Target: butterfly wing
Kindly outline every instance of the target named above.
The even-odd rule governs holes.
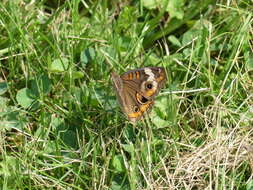
[[[152,106],[154,103],[154,98],[158,93],[166,81],[166,77],[165,70],[161,67],[146,67],[144,68],[138,69],[126,72],[120,76],[115,73],[112,73],[112,79],[117,96],[119,102],[121,106],[122,111],[127,115],[129,120],[133,122],[138,121],[146,112],[150,111]]]
[[[122,111],[126,114],[128,118],[131,122],[135,122],[139,120],[143,115],[146,112],[151,108],[153,104],[153,100],[148,100],[141,96],[136,89],[136,85],[133,81],[131,84],[127,81],[122,80],[120,76],[115,73],[112,73],[112,79],[114,87],[116,92],[117,98],[120,104]]]
[[[166,81],[167,80],[166,75],[164,68],[160,67],[147,67],[130,71],[129,71],[121,75],[122,80],[130,87],[137,90],[141,95],[150,100],[154,98],[159,92],[160,90],[164,85]]]

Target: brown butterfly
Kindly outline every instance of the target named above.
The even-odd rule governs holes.
[[[121,75],[120,76],[113,72],[111,75],[113,83],[117,96],[119,102],[121,106],[122,111],[126,114],[128,118],[131,122],[135,122],[141,119],[144,114],[151,110],[154,103],[154,97],[158,94],[160,90],[164,85],[167,79],[166,76],[165,69],[161,67],[145,67],[134,70],[131,70]]]

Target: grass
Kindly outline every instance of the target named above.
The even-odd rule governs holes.
[[[252,14],[253,6],[251,0],[237,1],[177,1],[173,0],[159,4],[157,0],[153,5],[147,3],[153,1],[88,1],[9,1],[5,0],[0,2],[0,136],[0,183],[3,189],[185,189],[253,189],[252,171],[253,167],[253,86],[252,76],[253,66],[253,41]],[[119,73],[144,66],[162,66],[166,69],[168,80],[165,87],[156,99],[155,105],[148,118],[132,126],[120,111],[110,79],[110,72],[113,70]]]

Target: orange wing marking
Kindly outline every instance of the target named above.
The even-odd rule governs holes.
[[[128,76],[128,79],[131,80],[133,79],[133,73],[131,71]]]
[[[149,108],[152,103],[151,100],[149,103],[141,105],[140,108],[141,109],[137,112],[133,112],[128,114],[128,117],[131,118],[137,118],[143,115],[144,113],[145,112],[146,112],[148,108]]]
[[[141,78],[140,77],[140,75],[139,71],[137,71],[135,72],[136,78],[137,79]]]

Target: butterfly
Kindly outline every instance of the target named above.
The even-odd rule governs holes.
[[[126,72],[121,75],[116,74],[115,72],[112,72],[111,76],[114,88],[115,89],[118,101],[121,107],[122,112],[125,114],[130,122],[135,122],[141,119],[144,115],[144,114],[149,112],[154,104],[154,99],[156,95],[160,92],[160,90],[164,85],[167,79],[164,67],[145,67]]]

